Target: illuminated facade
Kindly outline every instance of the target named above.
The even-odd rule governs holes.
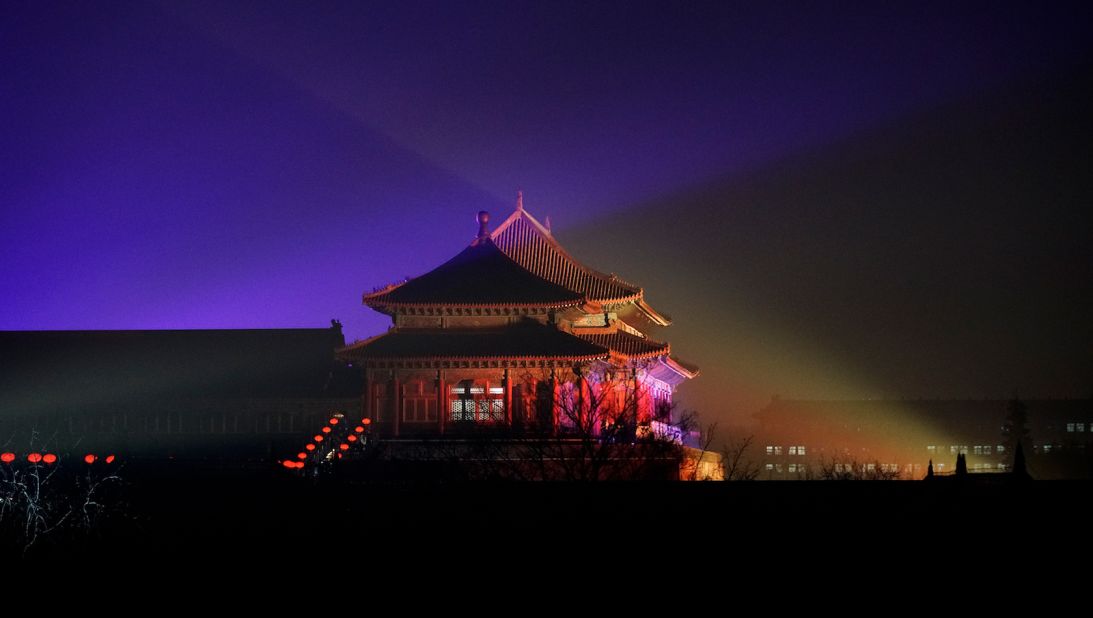
[[[339,358],[364,370],[362,409],[378,437],[390,439],[454,435],[492,430],[560,436],[588,432],[594,434],[621,426],[635,436],[679,432],[673,424],[671,400],[676,387],[699,372],[672,356],[669,344],[648,336],[653,329],[670,325],[670,320],[646,303],[643,290],[612,275],[600,273],[580,263],[561,247],[550,231],[526,211],[519,197],[515,211],[491,232],[488,213],[479,212],[479,234],[462,252],[429,273],[364,294],[364,304],[393,318],[389,332],[347,346],[338,352]]]

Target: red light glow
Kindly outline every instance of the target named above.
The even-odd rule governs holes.
[[[90,465],[94,463],[97,459],[97,457],[93,454],[87,454],[84,458],[85,463]]]
[[[347,439],[349,440],[347,441],[353,442],[357,440],[357,436],[355,435],[349,435]]]
[[[27,460],[31,463],[39,463],[42,459],[42,455],[38,453],[31,453],[27,456]]]
[[[321,435],[315,435],[313,439],[314,439],[315,442],[322,442],[324,439],[325,438]]]
[[[57,460],[57,456],[51,453],[47,453],[42,458],[43,462],[47,464],[54,464]]]
[[[366,426],[371,424],[371,419],[367,418],[363,418],[365,419],[362,419],[362,424]]]
[[[284,460],[282,463],[284,467],[291,469],[294,469],[296,466],[296,462],[291,460]]]
[[[327,434],[331,432],[331,428],[327,426],[324,426],[321,431],[324,433],[328,433]]]
[[[330,425],[334,425],[338,424],[339,420],[336,418],[331,418],[329,422]]]
[[[349,445],[345,443],[343,443],[339,445],[340,450],[345,451],[349,449]]]
[[[4,463],[9,463],[13,462],[15,458],[15,454],[10,452],[6,452],[0,455],[0,460]]]
[[[110,464],[115,460],[115,456],[113,454],[109,455],[105,458],[105,463]]]
[[[316,448],[314,444],[310,443],[309,443],[305,445],[305,449],[308,451],[314,451]]]
[[[358,426],[353,430],[357,433],[363,433],[364,429],[364,427],[362,426]]]

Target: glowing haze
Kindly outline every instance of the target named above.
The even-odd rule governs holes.
[[[1093,384],[1090,222],[1090,33],[1083,7],[918,2],[903,8],[798,3],[739,5],[588,3],[253,3],[6,4],[0,22],[0,329],[315,327],[340,318],[350,339],[375,334],[388,320],[359,306],[361,291],[428,270],[456,253],[473,237],[477,210],[506,214],[519,187],[537,218],[551,217],[559,239],[579,258],[645,286],[652,303],[677,319],[663,334],[679,355],[704,367],[703,377],[683,389],[686,404],[703,410],[749,412],[775,392],[797,397],[1006,396],[1015,388],[1044,395],[1086,395]]]

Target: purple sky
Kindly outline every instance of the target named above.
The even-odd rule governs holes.
[[[841,303],[855,295],[901,298],[863,274],[903,240],[882,219],[855,217],[853,204],[883,213],[885,195],[909,196],[908,186],[868,186],[885,174],[859,164],[899,151],[913,173],[895,180],[945,198],[966,161],[982,184],[960,185],[959,202],[970,220],[990,220],[998,197],[975,189],[1012,181],[1015,169],[1043,168],[1013,212],[1048,212],[1053,221],[1027,240],[1059,257],[1040,264],[1012,257],[1031,248],[991,242],[991,230],[968,231],[956,244],[979,243],[992,268],[960,274],[959,281],[1011,285],[1006,258],[1027,266],[1029,282],[1069,269],[1058,285],[1030,291],[1047,304],[1084,309],[1089,300],[1088,249],[1074,249],[1091,228],[1075,207],[1089,202],[1088,167],[1049,165],[1055,159],[1089,161],[1087,148],[1034,139],[1044,113],[1055,129],[1068,118],[1065,93],[1087,94],[1093,46],[1088,13],[1079,5],[914,2],[895,7],[866,3],[757,2],[752,4],[535,2],[469,3],[6,3],[0,19],[0,329],[186,328],[323,326],[338,317],[352,340],[381,331],[388,320],[360,306],[360,292],[437,266],[472,238],[479,208],[506,215],[520,187],[532,214],[551,218],[561,240],[594,266],[635,280],[678,322],[664,333],[679,354],[707,370],[687,395],[698,408],[750,409],[773,392],[799,396],[1005,396],[1028,371],[1042,371],[1026,385],[1040,395],[1086,395],[1092,387],[1088,318],[1015,309],[1010,320],[946,334],[951,344],[913,348],[941,289],[897,320],[829,320],[816,312],[850,316]],[[951,350],[980,347],[1017,323],[1032,341],[1045,320],[1074,335],[1067,350],[1017,342],[986,351],[993,358],[1024,358],[971,379],[947,381],[938,364],[969,362]],[[915,137],[936,144],[978,122],[961,145],[1014,131],[1036,147],[991,167],[969,163],[983,152],[946,153],[958,166],[936,170]],[[955,250],[900,260],[895,267],[912,297],[916,281],[967,263],[966,254]],[[778,188],[749,194],[766,209],[760,218],[738,209],[739,182],[761,182],[773,173]],[[963,302],[962,317],[1003,310],[986,292]],[[812,264],[830,261],[820,286],[790,266]],[[835,195],[812,182],[822,175],[862,189]],[[694,228],[695,213],[748,227],[717,232],[717,224]],[[914,200],[894,219],[914,227]],[[901,356],[894,367],[877,361],[876,355]],[[762,252],[740,247],[761,238]],[[949,225],[933,210],[929,225]],[[838,205],[808,201],[821,193]],[[849,238],[857,247],[842,262]],[[810,358],[799,366],[778,359]],[[1073,134],[1089,135],[1088,121]]]

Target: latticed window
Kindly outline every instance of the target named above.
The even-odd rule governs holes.
[[[450,388],[450,395],[449,400],[451,421],[480,422],[491,422],[504,421],[506,417],[504,406],[504,391],[503,387],[475,385],[471,380],[466,380]]]

